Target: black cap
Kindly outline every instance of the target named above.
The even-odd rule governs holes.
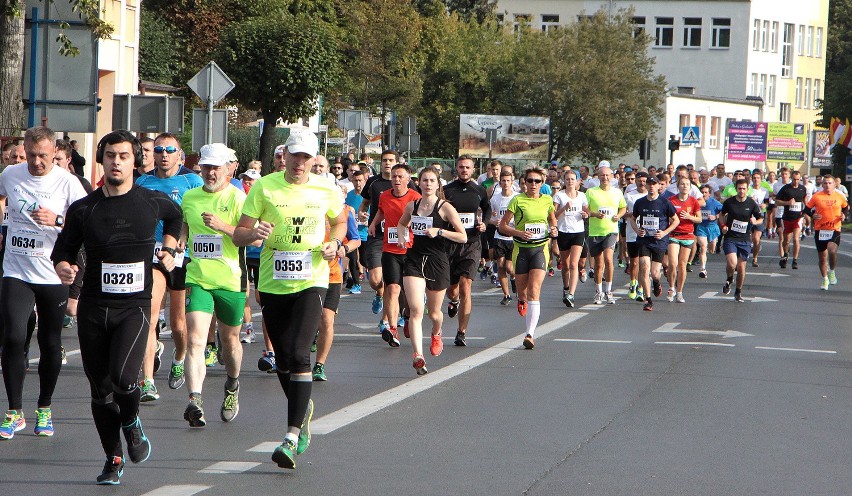
[[[646,172],[644,171],[640,171],[636,173],[635,176],[637,179],[641,177],[648,178],[649,176],[650,175]]]
[[[648,176],[647,183],[650,184],[659,184],[659,182],[660,182],[656,176],[650,175],[652,176]]]

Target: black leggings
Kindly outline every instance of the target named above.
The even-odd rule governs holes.
[[[2,283],[2,296],[0,296],[0,309],[5,333],[3,343],[2,359],[3,375],[10,410],[22,410],[22,397],[25,372],[25,343],[27,339],[27,323],[30,318],[34,303],[38,312],[39,328],[37,336],[40,352],[38,370],[40,381],[39,407],[47,407],[51,405],[52,398],[61,368],[61,332],[68,296],[68,287],[61,285],[42,285],[28,283],[15,278],[4,277]]]
[[[361,274],[359,261],[361,252],[360,245],[359,248],[352,251],[347,255],[349,260],[349,272],[354,284],[360,284],[360,276]]]
[[[91,405],[94,421],[106,456],[122,456],[122,447],[120,437],[120,427],[134,421],[138,414],[140,394],[137,382],[147,343],[149,327],[150,306],[117,309],[81,301],[78,313],[78,333],[84,370],[89,381],[92,401]]]
[[[310,288],[297,293],[284,295],[260,292],[260,301],[264,320],[267,326],[267,334],[275,349],[277,370],[294,374],[307,373],[311,371],[311,345],[321,322],[323,304],[322,300],[327,290],[326,288]]]

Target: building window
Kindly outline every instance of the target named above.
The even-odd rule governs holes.
[[[776,83],[776,75],[770,75],[769,78],[767,93],[767,105],[771,107],[775,105]]]
[[[703,147],[704,143],[705,131],[705,125],[706,117],[698,114],[695,118],[695,126],[699,128],[699,143],[695,144],[697,148]]]
[[[760,29],[761,21],[755,18],[752,33],[752,50],[755,51],[759,50],[760,33]]]
[[[774,53],[778,53],[778,38],[779,22],[773,22],[770,32],[770,50]]]
[[[633,27],[633,31],[634,37],[639,37],[645,34],[646,17],[642,16],[640,17],[632,17]]]
[[[673,47],[673,32],[674,18],[670,17],[656,17],[655,43],[655,47]]]
[[[816,34],[814,52],[814,56],[818,58],[822,57],[822,48],[823,32],[823,28],[819,27],[816,30]]]
[[[709,148],[714,149],[719,149],[719,140],[721,117],[711,117],[710,130],[708,137],[708,144]]]
[[[731,18],[712,18],[712,33],[711,48],[730,48],[730,34]]]
[[[543,32],[547,32],[558,29],[560,19],[559,15],[541,15],[542,20],[541,27]]]
[[[527,14],[514,14],[514,18],[513,31],[517,33],[524,27],[529,26],[531,19],[531,15]]]
[[[806,77],[804,88],[803,104],[803,108],[808,109],[811,107],[812,100],[811,99],[811,79]]]
[[[679,125],[680,123],[679,131],[683,129],[682,128],[690,126],[690,115],[688,114],[680,114],[679,119]]]
[[[701,44],[701,32],[702,18],[684,18],[683,39],[683,47],[692,48],[700,48]]]
[[[792,47],[794,32],[794,24],[785,23],[782,45],[782,67],[781,78],[791,78],[791,71],[793,55],[793,47]]]
[[[768,51],[769,45],[769,28],[770,24],[768,20],[764,20],[762,24],[760,43],[760,48],[763,52]]]
[[[805,44],[806,42],[806,52],[809,57],[813,56],[813,48],[814,30],[814,26],[807,26],[807,34]]]
[[[814,79],[813,84],[813,106],[815,109],[819,107],[819,103],[818,101],[822,98],[820,93],[821,89],[821,80],[817,79]]]
[[[788,103],[780,103],[779,122],[790,122],[791,110],[791,105]]]
[[[763,100],[765,103],[767,100],[766,94],[767,86],[767,75],[761,73],[759,83],[758,94]]]
[[[800,77],[796,79],[796,86],[795,93],[794,104],[796,108],[801,108],[801,104],[803,85],[803,78]]]
[[[752,73],[751,76],[751,83],[749,89],[748,96],[757,96],[758,86],[758,76],[756,73]]]
[[[797,35],[798,36],[797,43],[797,56],[802,56],[804,55],[805,25],[799,25]]]

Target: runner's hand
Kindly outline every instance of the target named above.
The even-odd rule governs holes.
[[[486,226],[485,223],[481,222],[478,222],[477,227],[477,228],[480,232],[484,232],[486,230]]]
[[[30,213],[32,219],[34,220],[36,224],[47,226],[55,226],[57,214],[48,209],[43,207],[39,207],[39,208]]]
[[[322,255],[324,260],[332,260],[336,257],[338,244],[336,240],[331,242],[328,242],[323,245],[321,249],[322,251]]]
[[[274,225],[265,221],[259,221],[257,225],[254,230],[255,240],[265,240],[269,238],[273,229]]]
[[[166,269],[167,272],[171,272],[175,267],[175,263],[174,259],[170,253],[161,249],[156,255],[162,267]]]
[[[217,231],[223,231],[224,224],[218,217],[211,213],[207,212],[203,212],[201,215],[205,226]]]
[[[79,267],[75,265],[71,265],[66,262],[62,262],[55,267],[55,270],[60,280],[63,285],[69,286],[73,283],[76,276],[79,270]]]

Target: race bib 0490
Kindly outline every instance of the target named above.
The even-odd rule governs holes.
[[[312,252],[308,251],[296,251],[292,252],[284,251],[275,251],[273,255],[273,280],[306,280],[312,278]]]
[[[103,293],[120,294],[136,293],[144,290],[144,262],[140,261],[135,263],[116,264],[110,263],[102,263],[101,289]]]

